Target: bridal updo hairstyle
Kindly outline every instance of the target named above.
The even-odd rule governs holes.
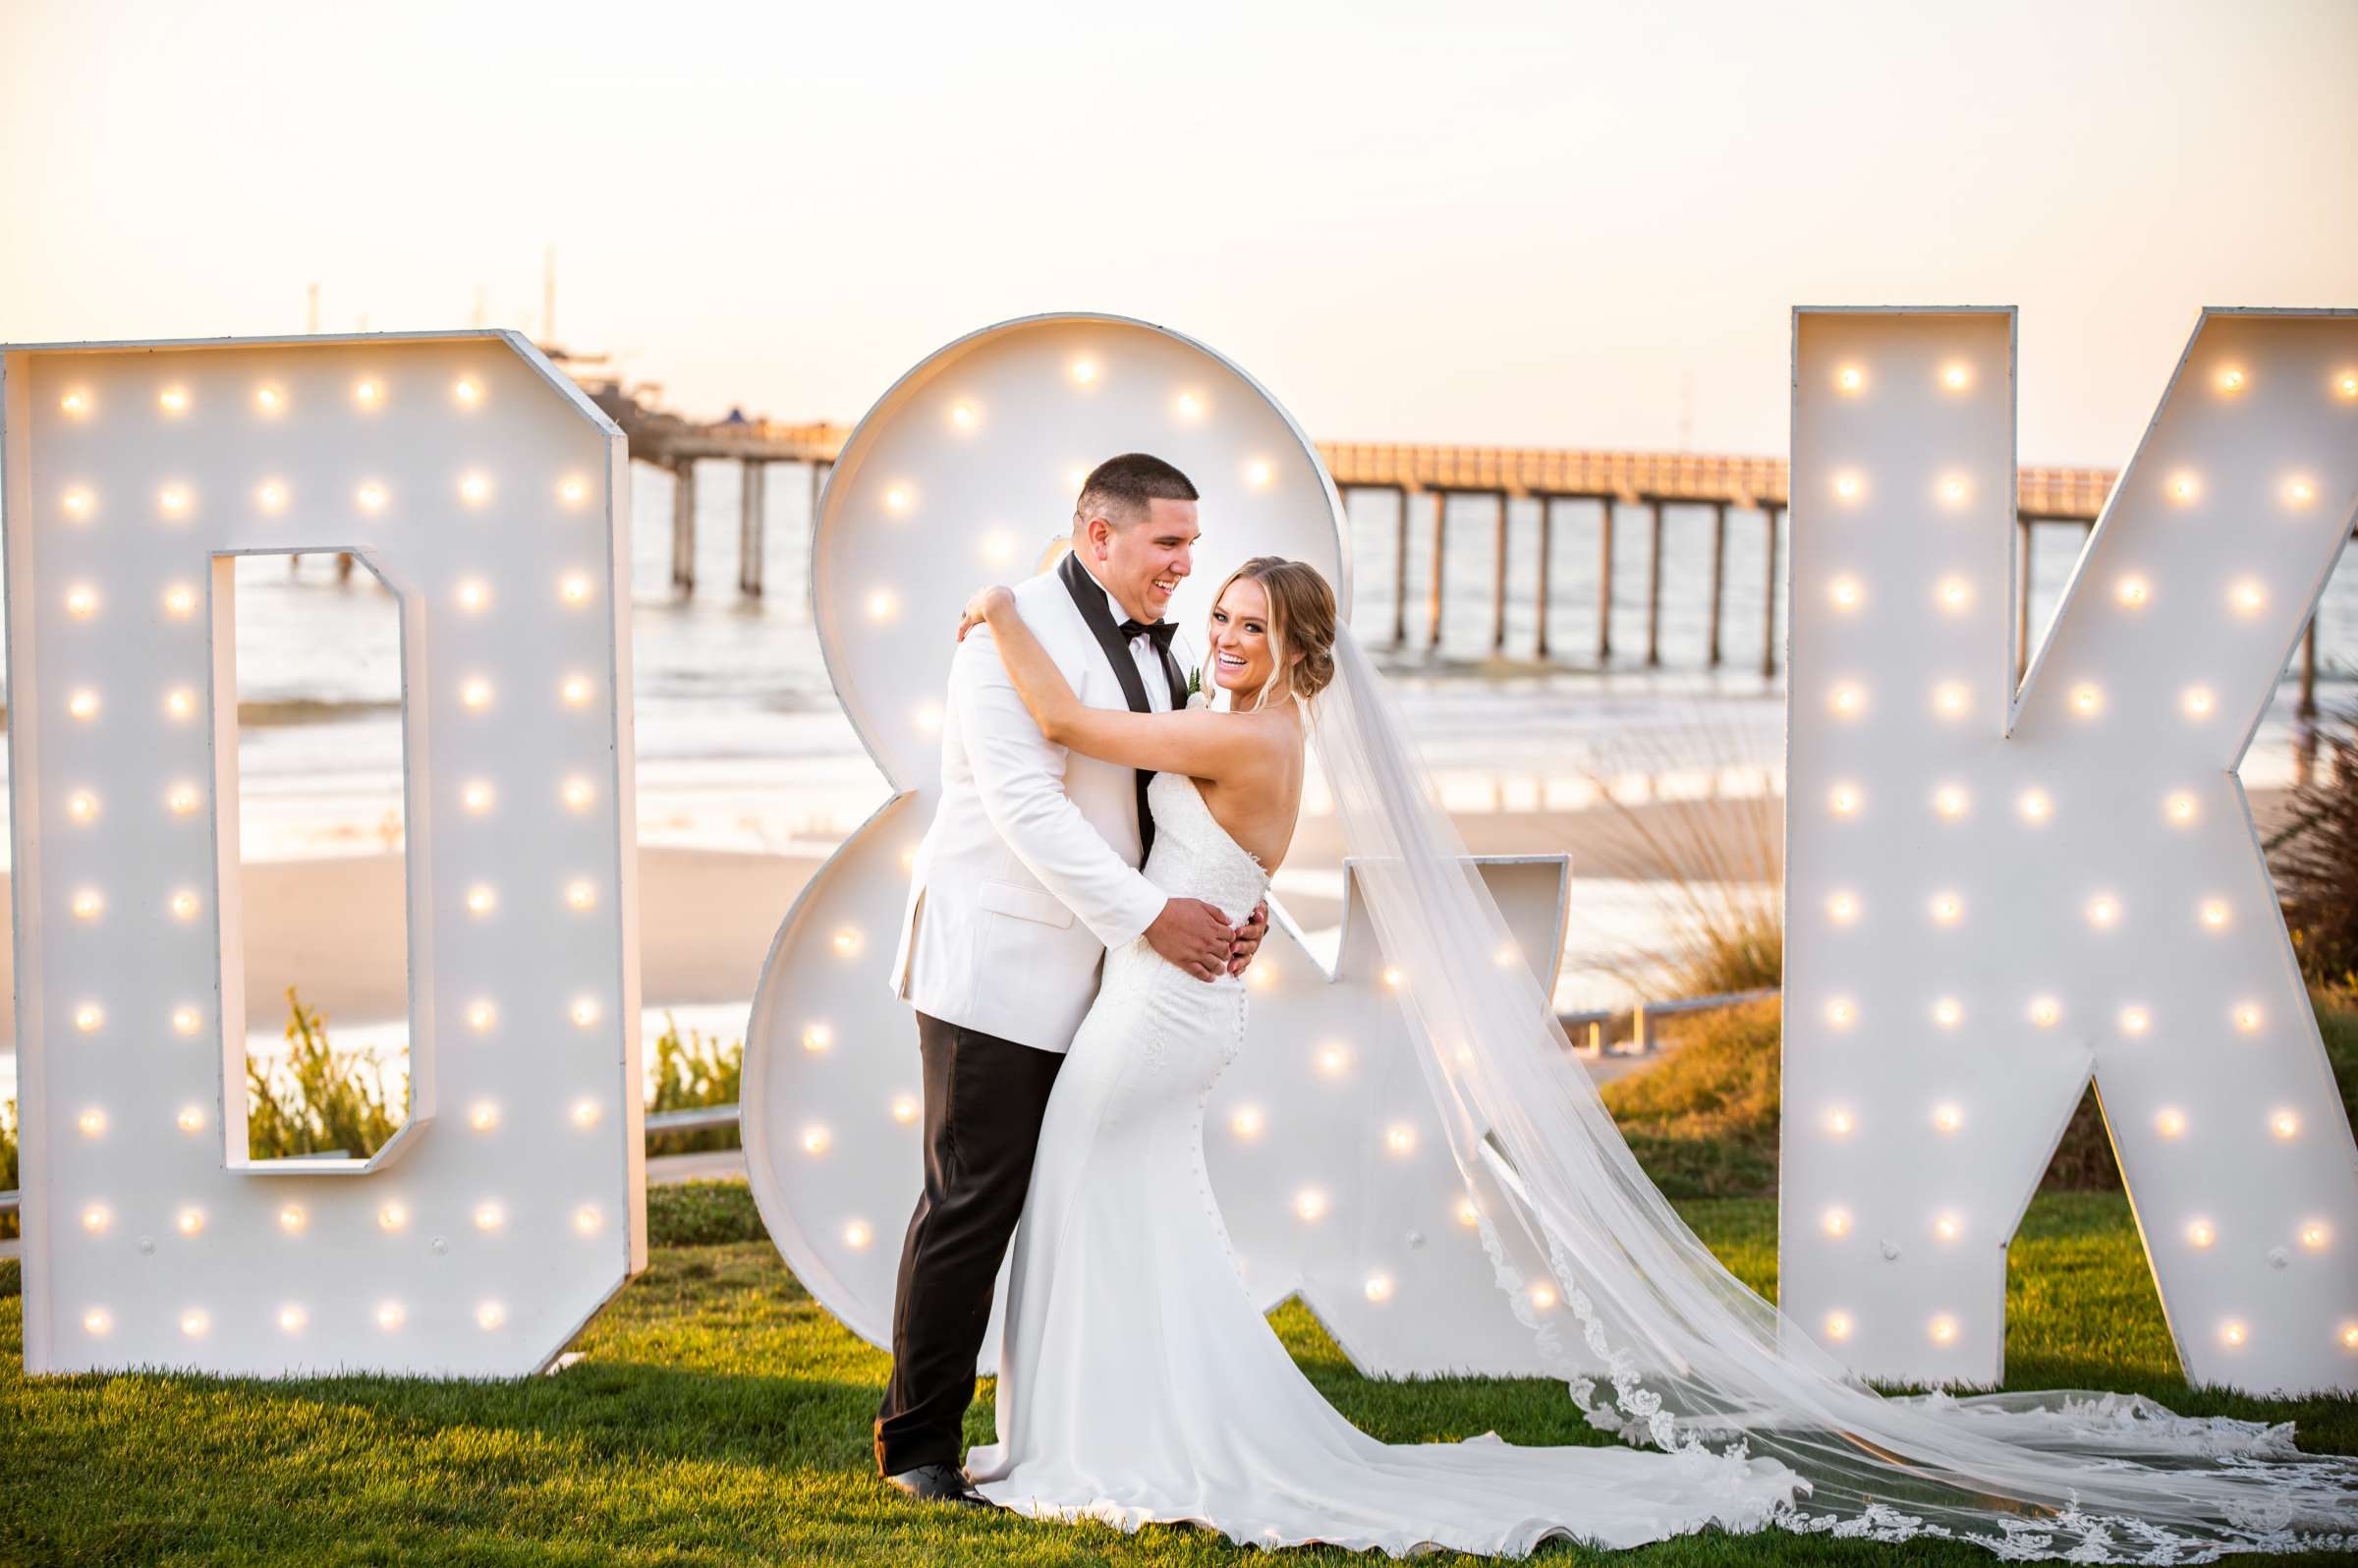
[[[1262,696],[1265,703],[1281,680],[1296,700],[1306,704],[1331,682],[1335,672],[1333,649],[1337,625],[1337,602],[1328,582],[1308,563],[1274,556],[1250,558],[1221,582],[1211,600],[1216,608],[1230,585],[1243,578],[1260,583],[1269,602],[1267,638],[1277,666]]]

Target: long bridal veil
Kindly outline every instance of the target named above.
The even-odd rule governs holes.
[[[1930,1536],[1974,1540],[2004,1556],[2168,1563],[2210,1560],[2223,1552],[2358,1544],[2358,1462],[2296,1451],[2289,1427],[2178,1417],[2143,1398],[2082,1393],[1887,1399],[1848,1374],[1803,1331],[1719,1263],[1642,1171],[1578,1062],[1529,968],[1494,962],[1511,935],[1432,791],[1388,692],[1346,627],[1337,636],[1335,680],[1312,704],[1312,736],[1382,949],[1409,956],[1400,991],[1423,1068],[1461,1172],[1498,1171],[1514,1200],[1480,1223],[1520,1318],[1544,1334],[1496,1226],[1521,1226],[1608,1376],[1570,1382],[1590,1421],[1633,1442],[1688,1453],[1744,1451],[1784,1461],[1811,1488],[1778,1523],[1795,1530],[1894,1540]]]

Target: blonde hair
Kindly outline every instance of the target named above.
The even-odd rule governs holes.
[[[1268,600],[1267,635],[1274,662],[1272,672],[1259,694],[1258,705],[1266,705],[1282,682],[1287,693],[1305,704],[1328,685],[1334,674],[1332,648],[1336,634],[1337,606],[1333,591],[1323,577],[1307,563],[1274,556],[1259,556],[1246,561],[1222,581],[1212,598],[1215,610],[1231,585],[1244,578],[1260,583]]]

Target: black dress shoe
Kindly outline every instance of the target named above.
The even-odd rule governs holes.
[[[919,1499],[989,1506],[989,1500],[977,1490],[957,1468],[947,1463],[935,1462],[884,1478],[887,1484]]]

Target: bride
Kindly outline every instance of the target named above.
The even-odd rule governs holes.
[[[2232,1551],[2358,1545],[2358,1462],[2298,1453],[2288,1426],[2178,1417],[2140,1397],[2078,1393],[1885,1399],[1855,1379],[1713,1259],[1636,1165],[1529,972],[1488,962],[1508,939],[1503,922],[1432,798],[1386,692],[1338,617],[1331,588],[1307,564],[1261,556],[1220,585],[1208,624],[1209,672],[1228,708],[1143,714],[1082,705],[1001,587],[977,594],[959,630],[986,622],[1015,686],[1051,743],[1156,774],[1148,795],[1157,831],[1144,873],[1167,894],[1205,899],[1240,922],[1261,898],[1294,836],[1311,739],[1385,952],[1420,954],[1402,989],[1410,1032],[1461,1170],[1506,1167],[1515,1211],[1609,1376],[1570,1383],[1589,1420],[1629,1446],[1526,1448],[1486,1437],[1453,1444],[1385,1445],[1353,1428],[1302,1375],[1247,1293],[1205,1173],[1202,1106],[1245,1039],[1246,993],[1239,980],[1193,980],[1141,941],[1114,951],[1048,1102],[1012,1266],[994,1444],[971,1451],[968,1472],[992,1502],[1039,1517],[1199,1524],[1257,1546],[1321,1542],[1399,1555],[1433,1547],[1519,1557],[1551,1537],[1621,1548],[1708,1528],[1969,1540],[2009,1558],[2190,1563]],[[1486,1213],[1482,1233],[1519,1315],[1539,1334],[1501,1239]]]

